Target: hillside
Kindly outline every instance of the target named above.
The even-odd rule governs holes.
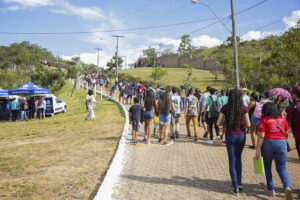
[[[215,77],[210,71],[204,70],[200,70],[194,69],[193,72],[192,78],[196,78],[193,82],[192,80],[192,84],[195,88],[199,88],[203,92],[207,86],[209,85],[218,89],[225,88],[225,80],[223,75],[219,75],[217,80],[215,82]],[[184,85],[184,81],[187,77],[187,69],[185,68],[167,68],[168,72],[168,75],[162,78],[160,82],[161,85],[168,86],[175,86],[179,87],[180,85]],[[140,78],[141,81],[151,81],[153,80],[149,77],[152,71],[152,68],[148,67],[144,68],[139,68],[123,70],[118,73],[123,74],[129,75],[135,78]]]

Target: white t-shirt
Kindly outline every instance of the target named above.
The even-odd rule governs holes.
[[[244,106],[248,107],[249,103],[250,103],[250,99],[247,95],[243,95],[243,102]]]
[[[176,114],[180,114],[180,104],[181,100],[180,96],[176,95],[171,94],[173,95],[171,95],[172,101],[173,103],[175,108],[175,112]]]
[[[94,107],[96,102],[96,100],[94,96],[94,95],[89,96],[91,95],[87,95],[86,99],[90,100],[87,102],[88,107],[89,106]]]
[[[201,112],[204,112],[205,111],[206,101],[207,97],[211,95],[209,92],[206,92],[202,94],[200,98],[199,102],[203,104],[202,105]],[[209,108],[206,110],[209,111]]]

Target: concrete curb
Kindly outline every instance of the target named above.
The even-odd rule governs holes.
[[[94,199],[95,200],[108,200],[112,199],[113,190],[115,183],[117,183],[120,177],[123,168],[123,164],[124,150],[126,143],[125,143],[127,135],[129,134],[129,117],[128,112],[124,106],[116,100],[114,99],[110,99],[110,100],[115,102],[116,103],[121,107],[123,112],[125,116],[125,120],[124,127],[118,147],[112,162],[102,183]],[[108,98],[108,96],[104,94],[102,94],[105,97]],[[101,93],[97,91],[97,94],[101,94]]]

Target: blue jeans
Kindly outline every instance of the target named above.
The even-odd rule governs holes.
[[[264,140],[261,151],[262,157],[264,158],[264,162],[265,172],[267,183],[267,188],[270,190],[274,190],[274,185],[272,177],[272,173],[271,169],[273,158],[275,161],[276,170],[279,175],[284,188],[291,187],[290,181],[288,173],[286,169],[287,153],[287,144],[285,140],[281,139],[271,139],[269,140]]]
[[[186,98],[182,97],[181,96],[180,106],[182,112],[185,108]]]
[[[21,111],[21,119],[19,120],[23,121],[24,120],[24,116],[25,116],[25,120],[28,121],[27,112],[28,111]]]
[[[139,100],[139,104],[143,103],[142,102],[143,94],[139,94],[137,95]]]
[[[233,134],[226,134],[226,144],[229,162],[229,170],[232,182],[232,186],[237,189],[240,184],[241,184],[242,176],[242,163],[241,158],[242,152],[246,141],[246,137],[243,133],[243,135]]]

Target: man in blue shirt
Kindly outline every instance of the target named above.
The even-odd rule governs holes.
[[[16,98],[14,98],[14,99],[11,103],[11,107],[12,117],[12,121],[16,121],[17,120],[18,108],[18,102]]]

